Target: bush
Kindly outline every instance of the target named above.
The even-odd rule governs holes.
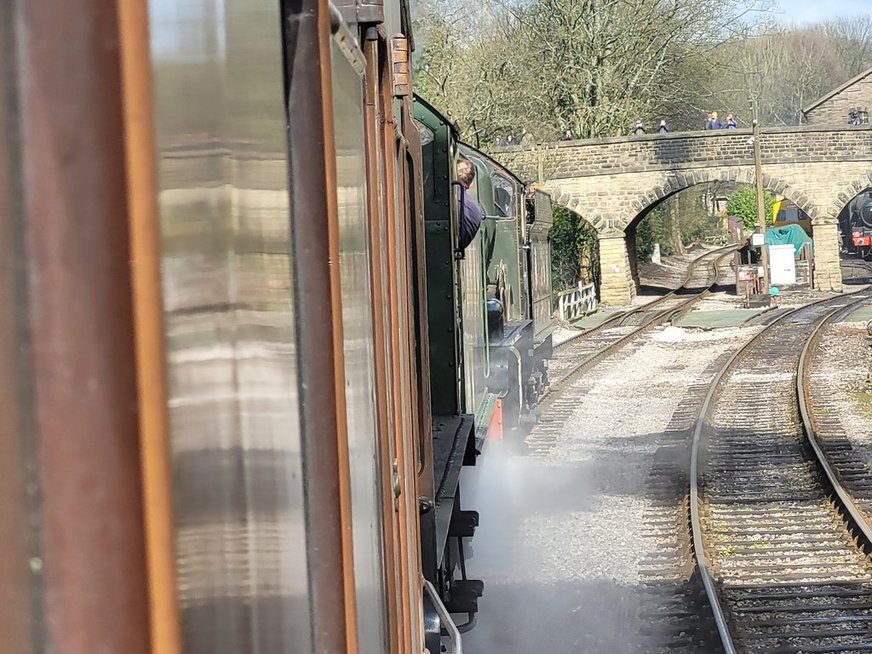
[[[729,198],[727,204],[727,211],[729,215],[735,216],[741,218],[747,231],[752,231],[758,222],[757,213],[757,199],[756,190],[751,187],[743,187],[734,192]],[[764,191],[764,212],[767,225],[772,224],[772,209],[776,198],[770,193]]]
[[[636,228],[636,253],[639,260],[648,260],[653,253],[655,244],[661,243],[661,253],[665,255],[670,254],[668,245],[665,242],[667,234],[664,223],[665,217],[664,205],[662,204],[652,209],[647,216],[640,221]]]
[[[553,225],[550,233],[551,249],[552,279],[553,291],[556,293],[574,286],[580,281],[584,283],[599,283],[598,242],[596,230],[581,219],[578,215],[563,207],[553,206]]]

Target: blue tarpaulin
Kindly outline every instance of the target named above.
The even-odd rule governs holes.
[[[802,248],[804,244],[808,243],[813,245],[813,241],[800,225],[788,225],[781,227],[768,227],[766,231],[766,239],[767,245],[776,245],[793,244],[797,255]]]

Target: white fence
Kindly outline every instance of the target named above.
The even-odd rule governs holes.
[[[558,309],[560,321],[571,322],[595,311],[598,303],[596,297],[594,284],[583,284],[579,283],[577,288],[561,292],[558,297]]]

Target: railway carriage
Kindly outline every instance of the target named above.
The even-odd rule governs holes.
[[[466,576],[464,540],[473,534],[479,516],[460,505],[459,468],[474,463],[501,403],[517,408],[511,423],[534,406],[550,349],[549,203],[481,153],[468,151],[479,169],[478,199],[488,211],[487,227],[463,254],[455,248],[462,201],[453,182],[460,145],[453,125],[411,95],[409,8],[406,2],[224,0],[181,5],[153,0],[46,0],[36,12],[29,3],[5,3],[0,11],[3,53],[0,207],[0,363],[0,570],[4,572],[0,618],[5,652],[246,653],[415,653],[459,650],[461,631],[472,626],[483,584]]]

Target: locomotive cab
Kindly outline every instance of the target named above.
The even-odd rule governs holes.
[[[552,315],[549,235],[552,222],[550,196],[541,191],[529,191],[520,180],[491,158],[467,145],[460,145],[460,153],[475,164],[478,172],[476,189],[478,201],[485,210],[486,220],[482,228],[488,298],[497,299],[503,308],[504,328],[498,336],[491,337],[489,343],[490,370],[489,389],[501,399],[502,423],[512,429],[530,417],[547,382],[546,360],[551,356]]]

